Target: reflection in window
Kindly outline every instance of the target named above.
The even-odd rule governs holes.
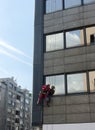
[[[67,0],[63,1],[65,2],[65,8],[68,8],[81,5],[81,0]]]
[[[46,0],[46,13],[54,12],[55,11],[62,10],[62,0]]]
[[[66,47],[69,48],[67,47],[72,47],[84,45],[84,39],[83,30],[82,29],[80,30],[76,30],[68,32],[66,32]]]
[[[95,71],[91,71],[90,73],[89,71],[89,76],[90,88],[90,92],[95,92]]]
[[[95,0],[84,0],[84,4],[88,3],[92,3],[95,2]]]
[[[86,28],[86,33],[87,45],[91,45],[95,44],[95,27],[88,27],[90,28]]]
[[[86,77],[86,73],[82,73],[78,74],[73,74],[67,75],[67,92],[70,93],[74,93],[87,92],[87,84]]]
[[[63,49],[63,43],[64,45],[63,40],[63,33],[56,33],[58,34],[47,35],[46,38],[46,51],[50,51],[54,50]]]
[[[55,94],[65,94],[65,86],[64,75],[58,75],[54,76],[50,76],[46,77],[46,84],[50,84],[51,86],[54,85],[55,87]]]

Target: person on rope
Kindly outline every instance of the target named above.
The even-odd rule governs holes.
[[[51,98],[54,94],[55,92],[55,86],[51,86],[50,90],[47,92],[46,98],[46,102],[48,107],[50,106]]]
[[[37,104],[40,104],[42,100],[46,98],[48,91],[50,91],[50,85],[49,84],[47,85],[43,85],[41,91],[39,92],[39,96],[37,102]]]

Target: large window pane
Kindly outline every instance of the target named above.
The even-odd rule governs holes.
[[[90,92],[95,92],[95,71],[91,71],[90,73],[89,71],[89,76],[90,88]]]
[[[46,0],[46,11],[47,13],[51,12],[51,1],[50,0]]]
[[[87,92],[87,86],[86,73],[81,73],[79,74],[73,74],[67,75],[67,92],[70,93],[74,93]]]
[[[50,76],[46,77],[46,84],[50,84],[51,86],[54,85],[55,87],[55,94],[65,94],[65,86],[64,79],[64,75],[58,75],[56,76]]]
[[[46,13],[54,12],[60,10],[62,10],[62,4],[63,6],[62,1],[63,0],[46,0]]]
[[[94,45],[95,43],[95,27],[88,27],[90,28],[86,28],[86,33],[87,45]]]
[[[83,30],[81,29],[82,30],[78,30],[67,32],[66,33],[66,47],[69,48],[67,47],[72,47],[84,45],[84,39]]]
[[[84,4],[91,3],[95,2],[95,0],[84,0]]]
[[[64,45],[63,40],[63,33],[59,33],[57,34],[47,35],[46,38],[46,51],[50,51],[54,50],[63,49],[63,43]]]
[[[56,0],[56,7],[55,5],[56,9],[56,12],[58,10],[62,10],[63,7],[61,6],[63,5],[62,0]]]
[[[64,0],[65,4],[65,8],[71,8],[72,7],[81,5],[81,0]]]

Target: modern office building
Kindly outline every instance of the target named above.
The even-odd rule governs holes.
[[[33,95],[33,113],[32,124],[34,129],[51,130],[58,130],[60,129],[67,130],[71,129],[76,130],[94,130],[95,128],[95,0],[35,0],[35,25],[34,48],[34,72]],[[55,85],[56,89],[55,95],[53,97],[51,103],[49,108],[44,104],[40,106],[35,102],[37,102],[38,94],[41,89],[41,87],[44,83],[48,84]]]
[[[0,81],[0,130],[30,130],[31,128],[31,121],[32,123],[31,119],[32,115],[31,106],[32,103],[31,104],[31,100],[32,102],[30,93],[28,90],[21,89],[21,87],[16,85],[18,84],[16,82],[13,78],[1,78]]]

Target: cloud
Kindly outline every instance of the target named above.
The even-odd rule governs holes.
[[[81,43],[79,36],[74,33],[67,32],[66,36],[67,38],[67,43],[68,47],[75,46],[79,46]]]
[[[0,40],[0,46],[4,47],[12,51],[17,53],[18,54],[22,55],[28,58],[32,59],[33,58],[27,55],[27,54],[20,50],[10,45],[6,42],[2,40]]]
[[[14,59],[22,63],[26,64],[30,66],[32,66],[32,64],[21,59],[10,53],[3,49],[0,49],[0,53],[1,53]]]

